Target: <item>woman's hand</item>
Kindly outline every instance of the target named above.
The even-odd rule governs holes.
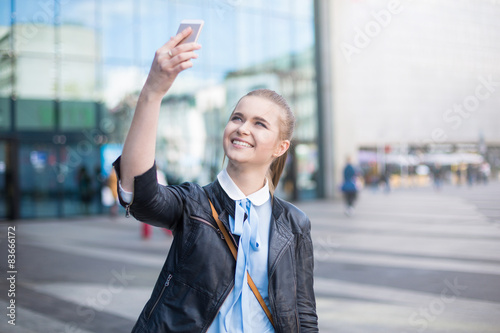
[[[201,49],[201,45],[194,43],[190,43],[178,45],[181,41],[192,33],[191,27],[190,26],[172,38],[165,44],[157,50],[146,82],[142,91],[161,99],[166,93],[173,83],[175,79],[180,72],[193,66],[191,59],[195,59],[199,56],[193,51]]]

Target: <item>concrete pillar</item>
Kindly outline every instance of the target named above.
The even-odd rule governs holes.
[[[339,32],[347,25],[342,20],[342,12],[345,5],[343,1],[315,0],[316,49],[316,69],[318,77],[318,94],[319,142],[323,181],[322,193],[325,198],[340,197],[339,187],[342,181],[342,172],[348,155],[355,165],[357,162],[357,146],[355,120],[355,114],[348,112],[350,99],[349,90],[348,64],[345,60],[339,46],[341,42]]]

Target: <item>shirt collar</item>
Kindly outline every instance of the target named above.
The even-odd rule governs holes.
[[[226,168],[218,174],[217,178],[222,188],[231,199],[236,201],[241,200],[246,198],[250,200],[254,206],[259,206],[267,202],[270,198],[268,181],[267,178],[264,186],[259,190],[247,196],[241,191],[228,174]]]

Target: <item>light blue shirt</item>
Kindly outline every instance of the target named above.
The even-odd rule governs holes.
[[[235,275],[235,287],[227,297],[215,319],[209,328],[208,333],[217,333],[224,332],[231,333],[248,332],[262,333],[275,332],[273,327],[249,286],[246,280],[246,273],[237,270],[243,266],[242,261],[256,285],[267,306],[269,307],[268,286],[268,259],[270,226],[272,209],[267,179],[265,186],[261,189],[247,197],[243,194],[224,169],[217,177],[222,188],[235,203],[235,218],[230,216],[229,220],[232,233],[240,236],[237,264]],[[241,232],[250,231],[252,235],[244,235],[250,239],[250,245],[245,249],[248,253],[244,255],[241,250],[243,236],[241,236]],[[245,206],[246,198],[249,202],[246,206],[250,220],[243,222],[237,211],[242,209],[239,205]],[[251,230],[248,226],[250,221]]]

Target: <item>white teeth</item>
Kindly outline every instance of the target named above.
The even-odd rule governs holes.
[[[235,141],[234,139],[233,144],[237,145],[251,148],[252,146],[249,144],[248,143],[236,140]]]

